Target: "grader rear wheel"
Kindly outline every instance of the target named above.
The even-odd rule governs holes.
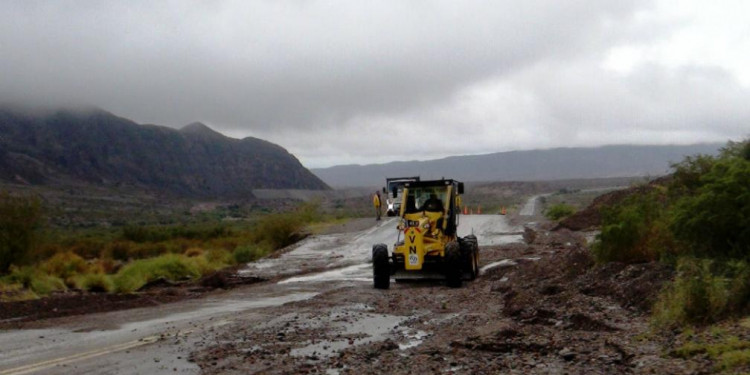
[[[378,244],[373,246],[373,272],[374,288],[379,289],[389,289],[390,283],[390,267],[387,246],[383,244]]]

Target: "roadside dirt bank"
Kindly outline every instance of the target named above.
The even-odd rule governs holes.
[[[57,293],[41,299],[0,303],[0,329],[21,329],[39,325],[34,323],[53,318],[123,310],[142,307],[152,307],[184,300],[202,297],[216,290],[222,290],[231,289],[239,286],[260,283],[267,280],[254,277],[242,277],[236,274],[237,267],[233,267],[218,271],[197,280],[178,282],[171,282],[161,279],[148,284],[137,293],[127,294],[116,294],[96,293],[73,290]]]
[[[483,275],[459,289],[448,288],[437,282],[393,283],[390,290],[375,290],[370,283],[358,282],[325,292],[312,299],[277,307],[260,317],[247,317],[203,337],[201,347],[190,357],[208,374],[280,374],[303,373],[342,374],[401,374],[426,373],[469,374],[603,374],[626,373],[682,374],[707,372],[710,368],[705,362],[688,361],[664,355],[665,338],[649,333],[647,310],[663,282],[671,277],[671,270],[656,264],[595,266],[580,234],[564,230],[550,232],[542,225],[533,231],[531,244],[513,244],[481,248]]]

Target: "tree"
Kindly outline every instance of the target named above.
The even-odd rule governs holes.
[[[688,244],[695,255],[717,257],[744,258],[750,256],[750,161],[742,157],[730,157],[720,157],[707,172],[699,177],[698,185],[693,194],[684,196],[678,201],[673,210],[674,214],[672,229],[676,237]]]
[[[11,265],[26,262],[37,240],[37,233],[42,224],[42,213],[40,200],[34,197],[22,196],[14,196],[6,192],[0,192],[0,274],[6,273]]]

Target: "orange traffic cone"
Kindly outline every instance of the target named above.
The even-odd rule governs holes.
[[[464,215],[468,215],[468,208],[469,207],[465,206],[463,212]]]
[[[501,215],[506,215],[507,211],[506,213],[506,208],[504,207],[502,207],[501,211]]]

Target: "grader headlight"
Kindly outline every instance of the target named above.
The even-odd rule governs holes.
[[[399,231],[403,231],[406,227],[406,224],[404,219],[401,219],[398,224],[397,227],[397,228]]]

